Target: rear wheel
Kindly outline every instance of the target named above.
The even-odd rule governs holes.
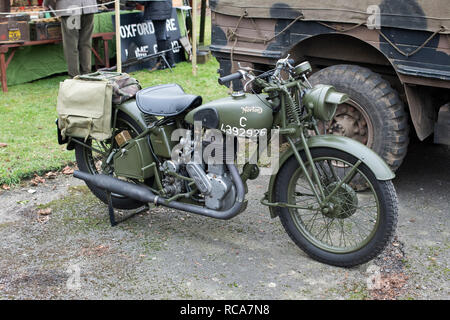
[[[338,150],[327,148],[311,149],[314,165],[318,172],[325,196],[331,197],[324,207],[320,206],[295,157],[288,160],[281,169],[276,180],[275,202],[286,203],[298,206],[302,208],[277,208],[278,215],[287,233],[298,246],[314,259],[332,265],[344,267],[350,267],[368,262],[382,252],[394,234],[397,220],[397,197],[391,181],[378,181],[371,170],[365,165],[361,163],[355,169],[358,159],[347,153]],[[362,181],[368,186],[364,191],[359,191],[351,186],[354,179]],[[339,182],[354,168],[355,174],[339,187]],[[311,172],[311,164],[306,163],[307,172]],[[303,152],[301,157],[306,162],[306,158]]]
[[[107,152],[110,148],[112,142],[116,146],[117,144],[114,138],[101,142],[94,139],[87,140],[86,144],[95,149],[92,149],[76,143],[75,152],[78,167],[80,171],[92,174],[98,174],[115,175],[113,164],[106,165],[109,154]],[[135,137],[144,131],[135,121],[125,114],[119,113],[116,125],[116,127],[120,129],[119,132],[126,130],[130,133],[131,137]],[[144,203],[116,194],[112,194],[112,199],[113,207],[119,209],[135,209],[144,205]],[[106,204],[108,203],[106,191],[88,183],[86,183],[89,188],[96,197]],[[131,180],[126,181],[133,182]]]

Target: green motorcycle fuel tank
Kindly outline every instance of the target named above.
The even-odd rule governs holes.
[[[197,121],[201,121],[203,126],[212,129],[217,129],[228,134],[240,137],[251,137],[268,135],[273,123],[273,111],[266,99],[268,95],[240,94],[234,94],[234,95],[207,103],[189,112],[186,116],[185,121],[192,124]]]

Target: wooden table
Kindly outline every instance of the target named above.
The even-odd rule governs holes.
[[[51,44],[59,43],[62,42],[62,39],[56,39],[52,40],[28,41],[16,43],[0,43],[0,80],[3,92],[8,92],[7,83],[7,77],[6,72],[9,64],[14,56],[15,52],[19,47],[28,46]],[[106,33],[97,33],[92,35],[93,42],[92,51],[95,57],[95,64],[98,69],[98,63],[108,68],[110,67],[109,60],[109,48],[108,41],[112,40],[115,35],[115,32],[108,32]],[[103,59],[98,52],[99,50],[99,41],[103,41],[104,50],[104,54]],[[12,51],[6,60],[6,55],[9,51],[10,50]]]

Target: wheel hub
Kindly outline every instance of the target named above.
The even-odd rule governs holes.
[[[338,106],[337,112],[335,117],[327,129],[327,133],[335,135],[345,136],[358,141],[370,147],[372,146],[373,140],[373,131],[367,114],[357,103],[351,100],[349,102]]]
[[[358,199],[356,193],[350,185],[344,183],[330,199],[328,203],[322,208],[322,213],[329,218],[340,219],[345,219],[351,217],[355,213],[358,206]],[[339,182],[334,182],[325,187],[325,195],[328,195],[332,193],[334,189],[338,186]]]

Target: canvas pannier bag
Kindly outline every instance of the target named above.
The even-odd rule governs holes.
[[[62,137],[73,137],[87,139],[91,137],[96,139],[102,141],[111,137],[111,129],[112,103],[116,104],[120,104],[134,97],[137,92],[141,89],[139,82],[125,73],[105,72],[94,73],[75,77],[74,79],[68,79],[61,83],[57,102],[58,124]]]
[[[112,85],[107,81],[90,81],[74,79],[68,79],[61,83],[57,102],[58,124],[62,137],[71,137],[82,138],[86,140],[90,137],[94,138],[100,141],[110,138],[111,134],[112,93]]]

